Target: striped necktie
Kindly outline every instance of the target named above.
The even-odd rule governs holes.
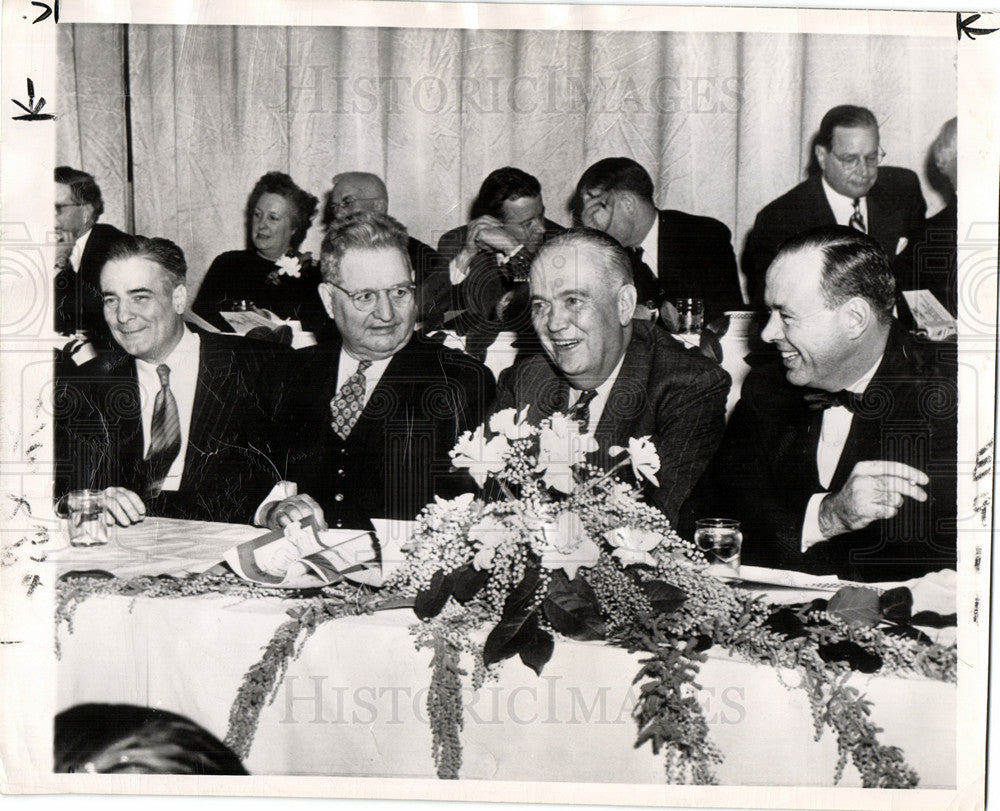
[[[866,223],[862,214],[860,204],[860,198],[854,198],[853,203],[853,212],[849,222],[849,226],[864,233],[867,233]]]
[[[330,403],[332,421],[331,426],[335,433],[342,439],[346,440],[358,419],[363,409],[367,381],[364,373],[372,364],[372,360],[361,360],[356,371],[348,378]]]
[[[180,423],[177,403],[169,385],[170,368],[165,364],[157,366],[157,372],[162,386],[155,396],[151,424],[149,448],[145,458],[149,473],[147,495],[154,497],[160,494],[164,480],[180,450]]]

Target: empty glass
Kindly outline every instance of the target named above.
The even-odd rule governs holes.
[[[675,305],[679,319],[679,330],[681,334],[700,335],[703,327],[704,311],[703,299],[698,298],[686,298],[676,300]]]

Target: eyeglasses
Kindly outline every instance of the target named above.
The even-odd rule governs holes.
[[[382,199],[379,197],[362,197],[358,198],[354,197],[347,197],[339,201],[331,201],[330,205],[333,210],[343,209],[344,210],[350,209],[359,203],[376,201]]]
[[[867,169],[873,169],[880,165],[886,158],[886,154],[880,147],[877,153],[864,156],[853,155],[847,156],[840,156],[832,152],[828,153],[837,160],[843,168],[850,172],[856,171],[861,165],[863,161]]]
[[[375,308],[380,294],[384,293],[392,307],[405,305],[412,300],[415,290],[415,285],[411,283],[383,289],[367,289],[355,291],[350,291],[332,282],[326,282],[350,298],[356,309],[362,312],[370,312]]]

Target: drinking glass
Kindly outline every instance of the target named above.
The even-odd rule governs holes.
[[[703,327],[704,311],[704,304],[701,298],[685,298],[676,300],[675,305],[678,315],[681,334],[700,335]]]
[[[70,545],[77,547],[91,547],[109,544],[108,528],[105,519],[105,496],[101,490],[79,490],[68,493],[59,503],[57,514],[63,519]]]
[[[702,551],[709,562],[708,573],[718,577],[738,577],[740,572],[740,555],[743,535],[740,531],[740,522],[733,519],[709,518],[696,520],[695,544]]]

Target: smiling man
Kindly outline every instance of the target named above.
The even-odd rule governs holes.
[[[146,514],[205,520],[248,522],[255,506],[278,478],[269,455],[270,428],[280,407],[277,389],[271,384],[278,359],[291,353],[280,346],[188,329],[183,316],[187,302],[186,263],[182,250],[166,239],[125,236],[112,248],[100,274],[104,316],[117,348],[81,366],[78,373],[62,384],[56,402],[58,459],[73,462],[56,468],[59,493],[84,488],[104,490],[109,519],[125,526],[142,520]]]
[[[529,419],[535,422],[555,412],[569,413],[594,434],[602,450],[601,465],[614,464],[608,452],[613,445],[627,446],[629,437],[651,436],[660,458],[659,485],[648,489],[647,498],[675,524],[682,506],[714,452],[723,434],[725,406],[730,380],[726,372],[701,355],[685,351],[668,333],[647,321],[632,321],[637,299],[629,259],[619,244],[602,232],[583,228],[569,231],[543,244],[532,264],[530,280],[532,322],[546,354],[533,356],[501,374],[496,409],[529,407]]]
[[[829,110],[823,118],[814,142],[813,153],[819,171],[759,211],[747,241],[741,262],[752,305],[762,305],[764,277],[782,242],[800,232],[817,226],[837,224],[852,227],[873,237],[892,261],[918,235],[923,223],[926,206],[916,174],[908,169],[881,166],[886,156],[881,147],[878,123],[873,113],[866,108],[843,104]]]
[[[321,526],[368,529],[370,518],[412,519],[436,494],[446,498],[474,487],[470,478],[452,473],[449,453],[462,433],[480,423],[495,391],[490,371],[471,358],[414,334],[417,310],[405,228],[386,214],[362,212],[333,224],[322,244],[320,296],[339,333],[334,341],[297,351],[284,374],[286,458],[281,467],[285,480],[258,512],[257,521],[277,529],[312,513]]]
[[[918,345],[892,317],[895,287],[886,256],[873,239],[847,226],[826,226],[801,234],[783,245],[766,276],[765,299],[770,315],[761,337],[780,351],[780,363],[755,367],[746,380],[722,445],[706,480],[714,513],[742,520],[744,562],[866,581],[901,581],[956,564],[955,496],[957,396],[953,347]]]

